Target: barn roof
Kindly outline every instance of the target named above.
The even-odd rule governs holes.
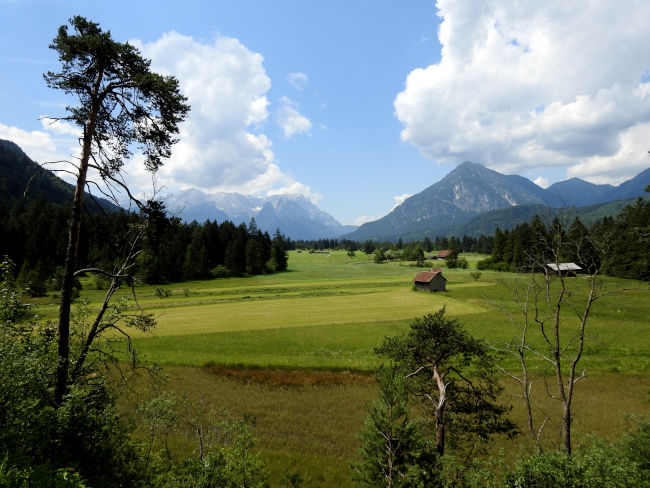
[[[429,271],[425,271],[419,272],[416,276],[412,281],[419,282],[424,282],[428,283],[435,278],[436,275],[440,274],[440,277],[446,280],[442,274],[442,269],[438,268],[433,268]]]
[[[445,258],[449,256],[452,252],[451,250],[442,250],[437,253],[437,257],[440,258]]]
[[[554,271],[577,271],[582,270],[582,268],[576,264],[574,263],[549,263],[546,265]]]

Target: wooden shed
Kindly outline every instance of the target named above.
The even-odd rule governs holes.
[[[582,268],[574,263],[548,263],[546,267],[550,268],[552,272],[559,275],[568,276],[576,276],[577,273],[582,272]]]
[[[413,280],[416,288],[420,290],[433,292],[436,291],[446,291],[446,279],[442,274],[442,269],[438,268],[433,268],[428,271],[419,272]]]
[[[445,259],[450,255],[452,254],[452,251],[450,250],[441,250],[437,253],[436,258],[439,259]]]

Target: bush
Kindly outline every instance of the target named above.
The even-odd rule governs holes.
[[[488,258],[481,260],[477,262],[477,269],[480,270],[490,270],[494,269],[494,261],[492,257],[488,257]]]
[[[495,262],[492,257],[485,258],[487,259],[482,260],[477,263],[477,270],[485,270],[506,271],[511,271],[511,267],[508,263],[502,262]]]
[[[20,305],[20,290],[11,280],[3,280],[0,284],[0,363],[0,417],[0,486],[83,486],[81,478],[73,475],[71,469],[95,488],[136,485],[140,477],[137,465],[138,456],[113,406],[113,398],[103,378],[94,371],[71,385],[61,404],[55,407],[51,389],[57,362],[56,347],[56,332],[53,325],[33,322]]]
[[[167,298],[171,295],[171,291],[160,287],[156,287],[155,291],[155,295],[159,298]]]
[[[47,466],[27,466],[21,467],[13,465],[9,462],[8,455],[0,463],[0,486],[10,488],[37,487],[58,488],[85,488],[89,485],[85,484],[79,474],[67,469],[54,469]]]
[[[624,441],[624,449],[627,457],[637,464],[641,470],[645,472],[646,479],[650,479],[650,422],[644,422],[640,424],[638,429],[627,437]]]
[[[386,256],[383,249],[379,248],[377,248],[373,253],[373,259],[376,264],[380,264],[386,261]]]
[[[214,278],[227,278],[232,276],[231,272],[226,266],[222,265],[218,265],[210,271],[211,276]],[[268,263],[267,266],[268,268]]]
[[[636,463],[620,453],[615,447],[595,444],[581,453],[570,456],[560,452],[552,452],[535,455],[519,460],[514,469],[506,474],[504,486],[514,488],[558,488],[637,488],[650,486],[650,482]]]

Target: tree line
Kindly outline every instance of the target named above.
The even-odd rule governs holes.
[[[552,263],[559,262],[574,262],[590,273],[596,266],[609,276],[641,280],[650,280],[650,201],[639,198],[635,203],[627,206],[615,217],[607,217],[597,221],[590,227],[585,226],[577,216],[571,220],[557,216],[547,225],[538,214],[529,222],[521,224],[510,230],[496,229],[492,240],[493,244],[490,256],[476,265],[480,269],[489,269],[503,271],[523,271],[529,264],[534,255],[538,262]],[[579,255],[566,251],[558,256],[552,256],[542,248],[542,243],[552,238],[583,244]],[[600,252],[598,247],[607,247],[607,252]],[[650,191],[650,185],[645,190]]]
[[[82,218],[77,259],[79,268],[93,268],[112,269],[123,251],[126,235],[136,227],[140,229],[139,247],[141,251],[138,257],[135,277],[148,284],[159,284],[194,279],[262,274],[285,271],[288,264],[287,250],[289,241],[278,229],[273,236],[259,230],[253,218],[248,225],[211,221],[186,223],[175,217],[168,217],[161,202],[150,202],[148,214],[128,212],[86,213]],[[59,290],[61,285],[62,271],[68,237],[65,231],[69,219],[70,205],[53,203],[42,198],[32,200],[16,199],[10,202],[0,202],[0,256],[6,256],[12,260],[19,281],[27,285],[29,293],[35,296],[43,295],[47,290]],[[106,284],[105,277],[96,274],[96,285],[100,287]]]
[[[463,235],[462,237],[450,236],[437,236],[433,239],[427,236],[422,240],[404,241],[401,237],[394,241],[382,241],[366,240],[362,242],[341,238],[326,238],[315,240],[294,240],[288,239],[287,244],[289,250],[302,249],[312,249],[316,250],[333,249],[361,251],[370,255],[378,249],[398,251],[421,247],[423,252],[428,253],[434,250],[455,249],[459,252],[470,252],[488,254],[492,253],[493,237],[482,235],[478,237]]]

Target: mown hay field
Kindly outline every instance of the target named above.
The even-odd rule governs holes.
[[[364,406],[376,393],[371,373],[379,362],[373,351],[385,337],[406,332],[411,319],[446,307],[448,316],[459,319],[472,334],[497,345],[517,338],[517,329],[507,316],[520,320],[521,312],[514,299],[515,273],[483,272],[477,280],[470,275],[479,256],[469,255],[470,270],[444,270],[448,291],[443,293],[415,292],[411,280],[420,269],[405,263],[374,264],[371,257],[358,252],[351,258],[343,251],[321,254],[290,252],[289,271],[282,274],[137,287],[139,305],[156,316],[159,325],[151,332],[133,334],[134,343],[147,362],[159,363],[170,377],[167,387],[190,402],[254,418],[260,450],[276,483],[286,471],[299,471],[307,486],[345,486],[349,481],[349,465],[358,446],[355,436],[363,424]],[[594,304],[588,325],[586,347],[581,366],[588,376],[577,385],[575,433],[578,442],[591,434],[614,439],[631,427],[627,417],[650,415],[650,293],[647,283],[605,278],[605,289],[624,291],[604,297]],[[536,362],[535,397],[539,414],[555,413],[557,405],[545,395],[543,362]],[[513,404],[513,418],[523,426],[524,412],[514,383],[504,376],[505,400]],[[512,457],[525,443],[524,436],[512,441],[501,440],[494,449]],[[546,429],[548,442],[558,442],[559,420],[552,417]],[[81,295],[90,300],[91,309],[99,303],[104,293],[86,288]],[[56,305],[44,302],[38,310],[45,317],[54,316]],[[570,333],[576,325],[575,315],[568,314],[562,330]],[[516,359],[503,355],[502,365],[516,373]],[[576,277],[578,296],[586,290],[583,277]],[[133,412],[137,400],[129,400],[124,406]],[[543,346],[540,337],[534,336],[532,345]],[[439,267],[437,260],[428,266]]]
[[[472,334],[497,344],[515,338],[518,333],[506,314],[520,321],[522,313],[514,301],[513,292],[517,275],[510,273],[483,272],[477,281],[470,274],[471,270],[445,270],[448,292],[430,293],[413,291],[412,280],[419,269],[406,263],[373,264],[371,257],[358,252],[352,259],[343,251],[328,254],[290,253],[290,272],[274,275],[184,283],[162,287],[169,296],[163,299],[156,296],[156,287],[144,287],[137,292],[141,305],[156,316],[158,324],[153,332],[134,334],[136,346],[150,360],[161,364],[199,366],[209,363],[270,368],[304,368],[371,371],[378,363],[373,351],[385,337],[406,331],[411,319],[446,307],[448,316],[458,318]],[[650,368],[650,311],[647,300],[650,295],[647,284],[606,278],[604,286],[608,290],[626,289],[622,292],[604,297],[594,304],[590,318],[584,364],[589,372],[648,372]],[[576,314],[566,313],[565,331],[571,331],[576,325]],[[532,335],[533,343],[541,346],[541,337]],[[505,357],[507,366],[515,366],[515,362]],[[583,284],[586,278],[576,277],[576,283]],[[470,256],[470,263],[475,262],[477,256]]]

